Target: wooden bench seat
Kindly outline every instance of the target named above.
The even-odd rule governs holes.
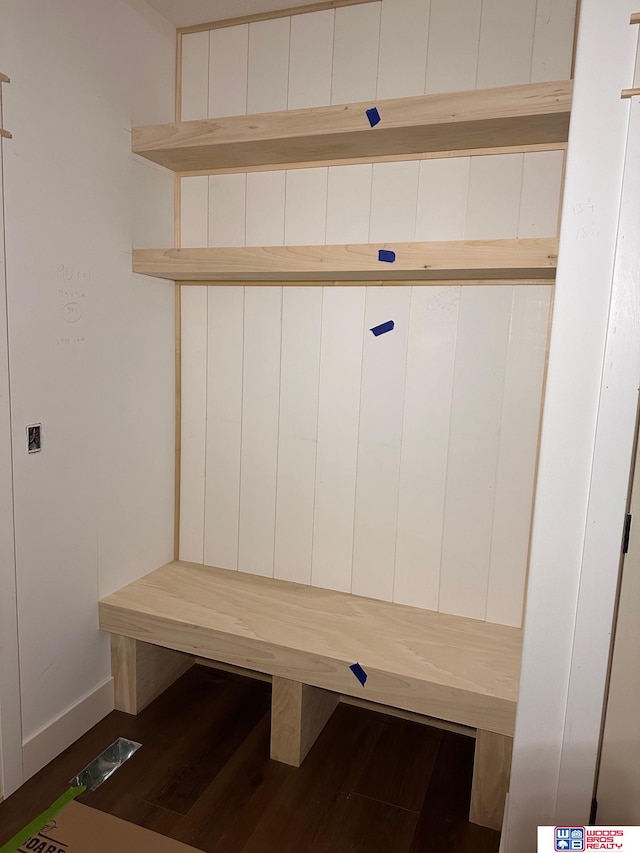
[[[198,656],[273,676],[272,757],[299,765],[343,694],[477,729],[477,754],[486,756],[475,767],[471,819],[494,827],[502,815],[515,717],[521,649],[521,630],[262,577],[182,562],[172,562],[100,601],[100,627],[113,635],[113,666],[120,709],[135,712],[159,693]],[[359,662],[368,677],[363,686],[349,667]]]

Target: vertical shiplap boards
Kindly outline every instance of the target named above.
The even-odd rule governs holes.
[[[394,288],[222,287],[183,288],[183,416],[191,446],[183,441],[182,558],[516,625],[520,625],[550,299],[550,287],[425,287],[408,285]],[[570,72],[576,0],[382,0],[372,3],[183,36],[183,120],[567,78]],[[560,151],[182,178],[182,245],[239,246],[507,238],[556,235],[563,164]],[[369,328],[391,318],[396,324],[392,332],[375,338]],[[460,519],[473,508],[470,531],[461,536]]]
[[[517,626],[520,624],[525,577],[551,289],[550,285],[432,286],[408,285],[395,287],[193,286],[183,288],[183,321],[194,325],[183,353],[183,445],[181,558]],[[377,337],[370,330],[393,319],[394,329]]]

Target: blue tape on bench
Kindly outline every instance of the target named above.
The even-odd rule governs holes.
[[[367,674],[360,664],[356,662],[349,667],[360,683],[364,687],[366,681],[368,677]]]
[[[378,260],[382,262],[386,262],[391,263],[395,262],[396,258],[395,252],[391,250],[380,249],[378,252]]]
[[[374,107],[366,110],[366,115],[368,119],[371,126],[372,127],[376,126],[381,120],[381,118],[378,109]]]
[[[378,336],[390,331],[394,329],[394,322],[395,321],[391,320],[370,329],[374,336]]]

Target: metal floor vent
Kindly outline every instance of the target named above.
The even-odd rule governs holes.
[[[83,786],[89,791],[93,791],[104,782],[141,747],[140,743],[123,738],[119,738],[106,749],[80,772],[69,781],[72,787]]]

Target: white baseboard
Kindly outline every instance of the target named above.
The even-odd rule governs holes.
[[[113,677],[108,679],[24,742],[22,749],[24,782],[30,778],[114,709],[114,686]]]

